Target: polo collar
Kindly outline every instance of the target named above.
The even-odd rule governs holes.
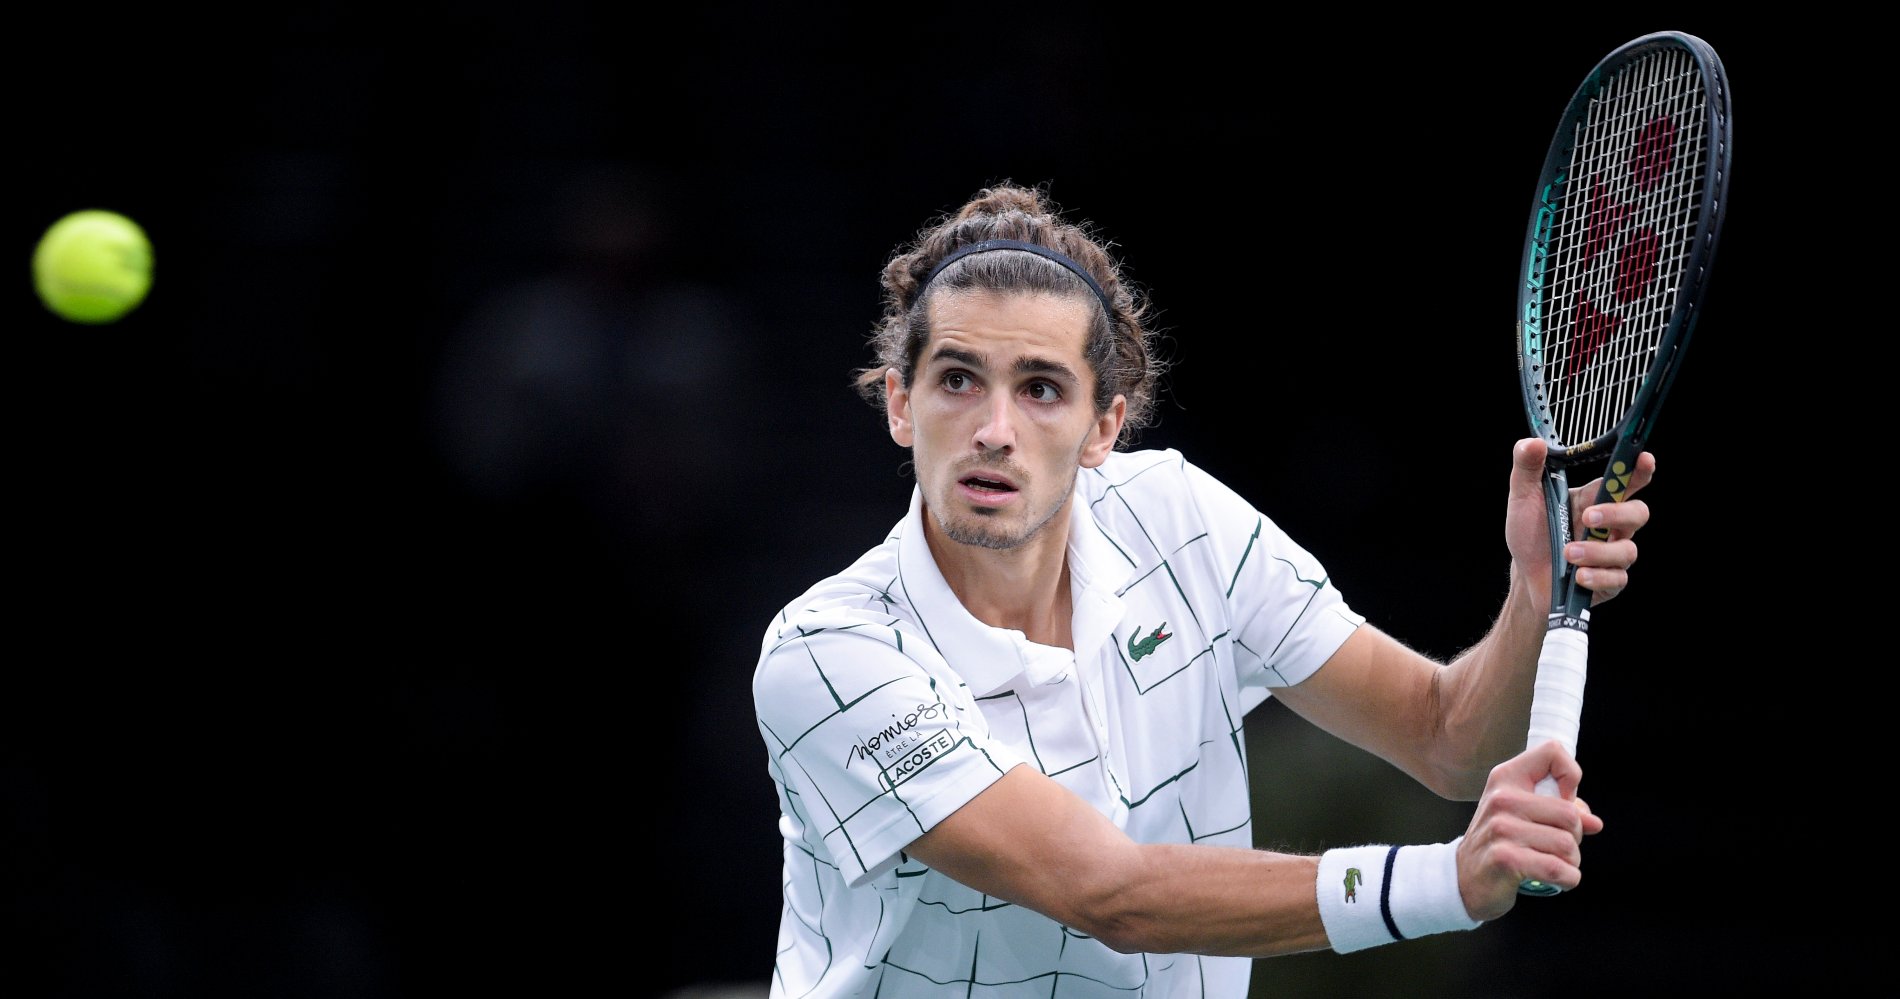
[[[1034,686],[1065,677],[1075,657],[1068,651],[1030,642],[1022,631],[990,626],[972,616],[952,591],[930,551],[925,535],[923,498],[920,487],[915,487],[898,545],[898,565],[904,592],[929,640],[967,684],[973,696],[984,696],[999,690],[1020,675]],[[1067,552],[1076,611],[1072,623],[1079,650],[1095,636],[1084,636],[1083,627],[1107,617],[1119,618],[1120,600],[1116,592],[1127,580],[1133,569],[1106,538],[1090,512],[1086,498],[1079,490],[1073,495]],[[1086,629],[1091,633],[1104,630],[1097,624]]]

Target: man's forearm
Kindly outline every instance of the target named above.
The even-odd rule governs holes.
[[[1314,895],[1319,858],[1229,847],[1159,844],[1141,846],[1141,873],[1126,882],[1101,911],[1093,914],[1086,931],[1119,952],[1192,953],[1225,956],[1267,957],[1325,949],[1330,946]]]
[[[1442,727],[1438,741],[1449,786],[1438,790],[1449,797],[1468,800],[1478,797],[1490,768],[1524,750],[1537,665],[1548,619],[1547,587],[1534,587],[1514,565],[1509,591],[1491,630],[1482,640],[1440,670],[1438,682],[1439,715]]]

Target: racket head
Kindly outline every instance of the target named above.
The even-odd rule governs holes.
[[[1577,88],[1560,119],[1534,192],[1524,244],[1517,327],[1520,381],[1528,424],[1548,444],[1551,465],[1569,467],[1615,456],[1631,464],[1646,442],[1696,324],[1725,213],[1731,149],[1729,85],[1719,56],[1703,39],[1675,30],[1633,38],[1604,57]]]

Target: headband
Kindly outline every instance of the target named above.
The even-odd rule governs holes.
[[[1021,250],[1038,255],[1062,265],[1082,279],[1096,296],[1112,326],[1115,314],[1108,297],[1096,281],[1081,265],[1062,253],[1039,244],[1009,239],[991,239],[963,246],[944,257],[931,271],[919,285],[916,299],[921,301],[929,285],[945,267],[964,256],[998,250]]]

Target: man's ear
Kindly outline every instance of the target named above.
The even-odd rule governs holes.
[[[908,390],[904,387],[897,368],[889,367],[885,375],[886,405],[891,438],[902,447],[912,447],[914,443],[913,427],[911,422],[910,401]]]
[[[1083,445],[1079,458],[1079,466],[1087,468],[1099,467],[1113,451],[1126,417],[1126,398],[1118,394],[1111,405],[1096,421]]]

